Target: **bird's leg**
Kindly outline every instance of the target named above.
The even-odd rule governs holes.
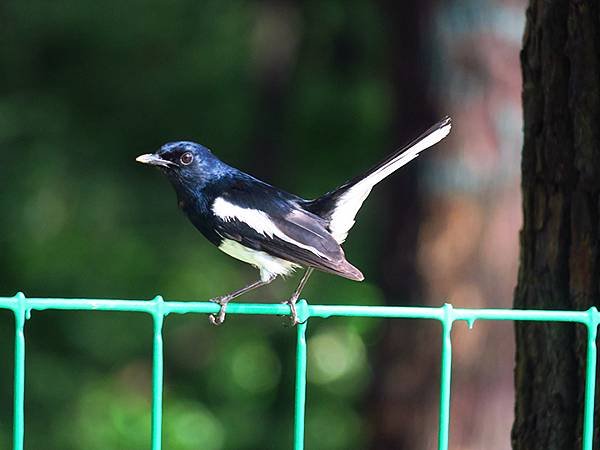
[[[212,324],[216,326],[221,325],[224,321],[228,302],[237,297],[257,288],[261,287],[270,283],[277,277],[273,275],[266,279],[262,279],[252,283],[244,287],[229,293],[228,294],[210,299],[211,302],[218,303],[221,307],[217,315],[211,314],[209,315],[209,319]]]
[[[290,306],[291,314],[291,325],[294,326],[299,323],[296,308],[296,303],[308,279],[312,273],[314,269],[310,266],[306,271],[302,277],[298,286],[292,295],[290,299],[285,302]]]

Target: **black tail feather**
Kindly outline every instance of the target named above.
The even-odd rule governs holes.
[[[305,209],[329,221],[329,219],[336,206],[337,200],[352,187],[392,161],[412,147],[417,143],[437,130],[442,128],[451,123],[451,118],[447,116],[430,127],[410,142],[392,153],[386,158],[359,175],[346,182],[337,188],[313,200],[308,201],[304,206]]]

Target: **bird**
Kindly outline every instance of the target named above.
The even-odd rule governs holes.
[[[364,277],[360,270],[347,261],[342,246],[355,222],[356,215],[374,186],[419,155],[424,150],[436,144],[448,135],[451,129],[451,118],[446,116],[409,143],[395,151],[382,161],[336,188],[315,199],[305,199],[275,187],[223,162],[203,145],[188,141],[178,141],[165,144],[158,151],[138,156],[135,161],[159,168],[168,179],[175,191],[179,207],[201,234],[226,254],[256,267],[260,273],[259,279],[239,289],[210,300],[220,305],[219,313],[208,316],[213,326],[224,323],[228,303],[235,298],[270,283],[279,276],[284,277],[301,268],[306,269],[296,289],[286,302],[290,308],[290,319],[293,326],[299,322],[295,304],[314,269],[356,281],[363,281]]]

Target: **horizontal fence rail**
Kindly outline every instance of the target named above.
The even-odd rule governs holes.
[[[307,356],[306,331],[309,318],[348,317],[358,317],[420,319],[438,320],[442,326],[442,346],[439,413],[438,450],[447,450],[449,437],[451,372],[452,351],[451,332],[454,321],[465,321],[471,328],[476,320],[530,321],[580,323],[587,327],[587,347],[582,450],[592,450],[593,439],[595,386],[597,358],[596,338],[600,315],[595,306],[586,311],[515,310],[505,309],[475,309],[455,308],[449,304],[438,307],[365,306],[335,305],[311,305],[302,299],[296,306],[300,324],[296,327],[297,337],[294,425],[294,450],[304,449],[304,432],[306,389],[306,364]],[[151,450],[161,450],[162,441],[163,342],[162,330],[165,317],[170,314],[210,314],[219,312],[219,305],[209,302],[165,301],[159,295],[152,300],[29,298],[20,293],[12,297],[0,297],[0,309],[12,310],[15,317],[15,341],[13,450],[23,450],[24,438],[25,324],[32,311],[55,310],[119,311],[148,313],[153,317],[153,365]],[[228,306],[227,314],[266,315],[290,315],[290,307],[285,304],[260,304],[234,303]]]

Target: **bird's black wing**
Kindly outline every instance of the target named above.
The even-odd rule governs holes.
[[[309,266],[355,280],[362,280],[363,276],[359,270],[346,261],[343,250],[326,228],[327,221],[300,207],[300,199],[254,179],[235,182],[223,190],[213,203],[213,211],[216,217],[216,231],[225,238],[232,239],[251,249],[263,251],[273,256],[305,266]]]

